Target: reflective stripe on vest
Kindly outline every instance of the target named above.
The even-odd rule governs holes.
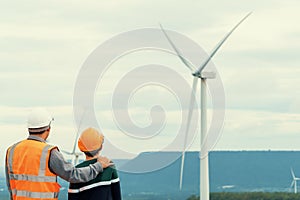
[[[21,143],[19,142],[15,144],[11,147],[11,148],[7,150],[7,153],[8,155],[6,155],[6,164],[7,174],[10,175],[10,173],[13,173],[12,168],[12,158],[11,154],[12,156],[11,152],[14,152],[14,150],[17,144]],[[10,185],[10,181],[7,181],[8,189],[11,196],[12,196],[11,186]],[[8,176],[7,178],[10,180],[11,180]],[[9,151],[9,154],[8,153]]]
[[[10,148],[8,159],[8,164],[7,162],[8,166],[9,173],[13,173],[13,166],[12,168],[13,162],[13,156],[15,148],[20,142],[15,144]]]
[[[56,182],[56,177],[44,176],[37,176],[21,174],[9,174],[10,181],[11,180],[20,180],[24,181],[41,182]]]
[[[78,189],[73,189],[69,188],[68,191],[68,193],[79,193],[84,191],[87,190],[100,186],[105,186],[113,184],[111,183],[116,183],[120,181],[120,179],[118,178],[115,179],[107,181],[103,181],[99,182],[84,186]]]
[[[45,145],[42,150],[40,157],[40,165],[38,171],[38,175],[16,174],[13,170],[13,160],[16,146],[21,142],[18,143],[13,145],[9,150],[7,157],[7,162],[8,174],[10,182],[13,181],[25,181],[39,183],[53,183],[53,184],[57,183],[57,177],[55,176],[47,176],[46,174],[48,163],[47,156],[48,158],[48,151],[54,146],[49,145]],[[16,188],[9,188],[12,195],[16,197],[35,198],[39,198],[56,199],[58,198],[59,190],[54,192],[50,191],[51,192],[42,192],[23,190],[19,190]]]
[[[58,192],[52,193],[54,192],[31,192],[29,191],[15,190],[16,189],[12,190],[12,194],[20,197],[38,198],[44,198],[48,199],[53,198],[58,198],[58,194],[59,194]]]

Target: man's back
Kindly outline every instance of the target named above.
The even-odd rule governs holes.
[[[93,200],[97,199],[106,200],[120,200],[121,198],[120,183],[118,176],[117,171],[114,166],[111,166],[103,170],[103,172],[99,174],[96,178],[88,182],[84,183],[82,183],[70,184],[69,190],[68,197],[69,200],[83,200],[81,199],[88,200]],[[78,168],[84,167],[94,163],[97,162],[97,159],[91,159],[93,160],[88,160],[83,162],[76,166]]]
[[[6,157],[6,175],[8,187],[10,194],[12,199],[30,199],[34,198],[53,199],[57,199],[60,186],[57,182],[56,175],[51,172],[48,166],[50,151],[54,148],[56,148],[39,141],[27,139],[15,144],[8,149]]]

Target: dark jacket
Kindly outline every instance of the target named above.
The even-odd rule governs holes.
[[[94,179],[88,182],[84,183],[70,183],[68,193],[68,200],[94,200],[98,199],[105,200],[121,200],[121,194],[120,183],[117,172],[116,168],[114,166],[110,166],[112,167],[105,168],[102,173],[98,173],[100,174]],[[76,166],[78,168],[84,167],[94,163],[97,162],[97,158],[92,160],[88,160],[81,163]]]

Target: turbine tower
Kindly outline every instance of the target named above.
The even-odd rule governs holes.
[[[291,172],[293,179],[290,187],[293,187],[294,185],[294,192],[296,195],[297,191],[297,181],[300,180],[300,178],[296,177],[292,168],[291,167]]]
[[[201,79],[200,88],[201,86],[201,126],[200,161],[200,200],[209,200],[209,153],[210,149],[204,152],[202,148],[205,146],[205,141],[207,137],[207,90],[206,79],[213,79],[217,76],[215,72],[204,71],[207,65],[211,59],[219,49],[222,45],[232,33],[251,13],[250,11],[237,25],[236,24],[233,28],[216,46],[213,50],[208,56],[202,63],[198,68],[194,66],[187,60],[184,57],[179,50],[175,45],[167,34],[162,25],[160,25],[161,29],[177,55],[186,67],[188,67],[192,72],[193,77],[194,75],[193,82],[192,91],[189,110],[188,115],[187,124],[184,142],[184,147],[182,153],[182,158],[180,176],[180,189],[182,189],[183,171],[184,167],[186,144],[187,140],[187,136],[189,132],[189,128],[192,117],[194,105],[195,104],[193,96],[196,92],[199,78]]]

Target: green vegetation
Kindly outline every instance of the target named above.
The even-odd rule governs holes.
[[[273,193],[255,192],[233,193],[227,193],[223,192],[225,193],[211,193],[210,196],[210,200],[299,200],[300,198],[300,193],[298,194],[291,193],[277,192]],[[186,200],[199,200],[199,196],[196,196],[194,195],[190,197]]]

